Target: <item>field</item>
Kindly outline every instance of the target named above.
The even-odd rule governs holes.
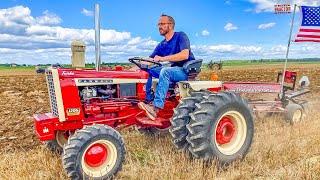
[[[126,129],[121,132],[125,140],[127,151],[126,161],[121,172],[117,174],[116,179],[320,179],[320,114],[318,110],[320,103],[320,64],[298,64],[289,66],[290,70],[297,71],[299,75],[303,74],[310,77],[312,93],[306,96],[310,101],[309,116],[303,121],[292,126],[285,122],[282,116],[278,116],[256,119],[254,140],[250,151],[244,160],[233,164],[225,170],[218,169],[215,165],[205,166],[198,160],[190,160],[183,153],[176,150],[170,140],[170,136],[159,138],[143,136],[133,129]],[[50,153],[38,140],[34,134],[33,127],[32,115],[36,113],[42,113],[50,111],[46,85],[44,75],[36,75],[32,69],[0,69],[0,175],[0,179],[66,179],[67,177],[62,167],[60,156]],[[277,72],[283,69],[280,64],[263,65],[229,66],[218,72],[220,80],[227,81],[275,81]],[[201,80],[210,78],[210,72],[204,71],[200,75]]]

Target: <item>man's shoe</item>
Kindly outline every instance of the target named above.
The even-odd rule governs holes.
[[[139,102],[138,105],[139,108],[145,111],[147,115],[150,119],[155,120],[157,116],[158,110],[156,109],[157,108],[150,105],[146,104],[143,102]]]

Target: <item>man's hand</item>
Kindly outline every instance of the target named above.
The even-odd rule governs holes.
[[[189,55],[189,49],[185,49],[180,52],[172,55],[164,56],[163,57],[161,56],[156,55],[154,58],[155,61],[159,62],[168,61],[172,62],[176,62],[188,59]]]
[[[154,61],[158,62],[165,61],[164,57],[162,57],[157,55],[154,57]]]

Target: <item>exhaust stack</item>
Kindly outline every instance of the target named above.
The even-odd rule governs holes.
[[[95,48],[96,64],[96,71],[99,71],[100,69],[101,60],[100,47],[100,9],[99,4],[95,4]]]

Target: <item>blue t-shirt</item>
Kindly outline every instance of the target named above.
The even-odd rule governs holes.
[[[172,67],[174,66],[178,66],[182,67],[184,63],[188,61],[189,60],[193,60],[195,59],[190,47],[190,42],[187,36],[184,32],[174,32],[174,34],[172,38],[168,41],[165,40],[167,39],[162,40],[157,46],[154,51],[150,56],[152,58],[154,58],[156,55],[161,56],[166,56],[175,54],[180,52],[185,49],[189,49],[189,55],[188,59],[182,61],[176,62],[172,62]]]

